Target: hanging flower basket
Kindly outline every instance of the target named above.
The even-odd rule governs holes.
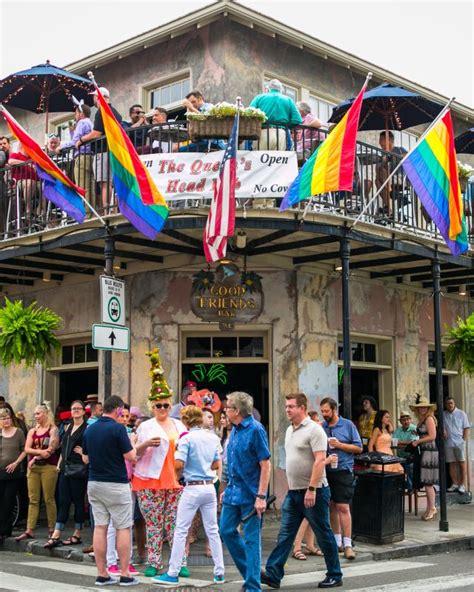
[[[231,132],[237,110],[237,106],[226,103],[221,103],[214,106],[206,113],[191,113],[187,114],[188,124],[188,131],[191,141],[206,139],[228,139]],[[262,123],[266,120],[265,114],[261,110],[248,107],[250,108],[240,109],[239,130],[239,140],[249,139],[250,140],[257,140],[260,136]]]

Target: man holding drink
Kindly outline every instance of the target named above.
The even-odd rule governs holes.
[[[350,506],[354,491],[353,461],[354,455],[362,453],[362,443],[359,433],[352,422],[337,415],[338,403],[333,399],[328,397],[321,400],[320,409],[325,421],[322,426],[328,437],[329,454],[331,455],[331,465],[327,471],[327,476],[331,493],[330,514],[331,524],[339,551],[344,553],[345,558],[351,560],[355,559],[355,553],[352,547],[352,524]],[[337,455],[337,460],[333,458]]]
[[[271,553],[267,561],[265,570],[261,576],[261,581],[273,588],[280,588],[280,582],[284,575],[284,567],[301,523],[305,517],[316,534],[317,541],[323,553],[327,568],[326,578],[318,584],[318,588],[329,588],[342,586],[342,574],[335,539],[330,527],[329,516],[329,507],[330,493],[325,472],[327,442],[327,438],[321,426],[310,419],[307,413],[308,400],[303,393],[286,395],[285,400],[285,410],[290,423],[285,436],[286,470],[289,490],[282,507],[281,523],[276,546]]]

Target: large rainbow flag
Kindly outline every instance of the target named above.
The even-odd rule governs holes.
[[[449,109],[446,112],[404,160],[402,166],[415,191],[427,212],[438,228],[452,253],[456,255],[465,252],[468,248],[468,244],[461,192],[458,177],[456,154],[454,144],[454,136],[451,115]]]
[[[139,157],[130,139],[115,118],[112,111],[96,86],[100,111],[102,115],[105,133],[107,140],[112,174],[120,211],[130,222],[134,227],[152,241],[163,227],[166,221],[169,211],[168,207],[164,198],[157,188],[148,171]]]
[[[75,185],[41,148],[40,146],[26,131],[3,106],[0,110],[11,132],[23,146],[26,153],[35,164],[38,176],[43,180],[43,195],[58,207],[79,223],[83,223],[85,216],[85,208],[83,198],[85,194],[85,190]]]
[[[352,105],[341,120],[307,161],[296,178],[290,186],[280,206],[280,212],[311,196],[334,191],[352,191],[355,161],[356,139],[363,97],[367,84],[365,83]]]

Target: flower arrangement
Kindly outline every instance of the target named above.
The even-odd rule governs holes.
[[[236,115],[238,109],[236,105],[225,102],[221,102],[213,106],[205,113],[187,113],[187,119],[193,121],[203,121],[210,117],[218,118],[233,117]],[[266,121],[267,117],[262,110],[251,107],[243,108],[241,106],[239,110],[241,118],[251,118],[260,120],[262,123]]]
[[[145,354],[150,358],[151,366],[149,373],[151,380],[151,386],[148,399],[151,401],[155,401],[161,399],[170,398],[173,396],[173,392],[170,388],[166,380],[160,358],[159,348],[155,348]]]
[[[464,179],[468,180],[474,173],[474,168],[466,164],[464,164],[459,161],[457,161],[458,172],[458,176],[460,179]]]
[[[36,362],[43,363],[54,350],[59,351],[60,344],[54,332],[59,328],[62,322],[62,318],[48,308],[39,306],[34,302],[28,306],[24,306],[22,300],[11,301],[5,297],[5,305],[0,310],[0,362],[5,366],[15,363],[25,362],[27,366],[33,366]]]

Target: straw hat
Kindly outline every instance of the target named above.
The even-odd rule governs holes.
[[[417,393],[415,402],[413,405],[409,405],[410,409],[415,412],[417,408],[429,407],[433,412],[434,411],[436,410],[436,404],[432,403],[425,397]]]
[[[410,412],[409,414],[407,411],[402,411],[400,414],[399,419],[401,419],[407,417],[411,418]]]

